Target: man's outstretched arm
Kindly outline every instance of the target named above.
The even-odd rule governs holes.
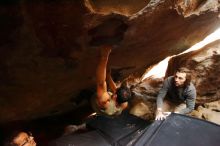
[[[109,47],[104,47],[106,48],[101,48],[100,58],[96,71],[96,77],[97,91],[97,95],[99,103],[106,102],[104,101],[108,100],[107,92],[106,75],[107,64],[109,55],[111,51],[111,48]],[[104,95],[105,94],[107,95]]]
[[[169,86],[168,79],[166,79],[163,84],[163,87],[161,88],[157,97],[157,105],[156,116],[155,120],[162,120],[166,118],[166,114],[165,116],[162,109],[163,104],[163,100],[166,95],[168,91]]]
[[[196,99],[196,89],[193,87],[189,92],[188,90],[186,101],[186,108],[181,110],[179,113],[182,114],[187,114],[191,112],[193,109],[194,111]]]

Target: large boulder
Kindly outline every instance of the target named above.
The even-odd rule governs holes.
[[[138,2],[122,0],[117,2],[104,1],[80,0],[69,1],[69,0],[56,1],[44,0],[35,0],[31,1],[27,0],[4,0],[0,2],[0,17],[1,21],[0,26],[0,90],[0,122],[4,122],[18,120],[25,120],[58,114],[68,111],[77,109],[85,105],[89,96],[94,92],[95,84],[95,72],[98,61],[98,54],[103,45],[108,44],[114,47],[109,60],[109,65],[111,66],[114,79],[119,80],[123,79],[133,73],[140,77],[143,74],[146,68],[166,57],[184,51],[220,26],[219,14],[214,11],[219,5],[210,5],[204,9],[200,15],[192,15],[195,8],[205,7],[208,3],[193,3],[193,9],[190,9],[191,3],[184,8],[181,1],[161,0],[142,1]],[[202,96],[206,94],[203,90]]]

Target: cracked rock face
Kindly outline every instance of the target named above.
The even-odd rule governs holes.
[[[4,0],[0,2],[0,17],[1,21],[0,26],[0,76],[0,122],[31,119],[58,114],[68,111],[77,109],[83,105],[94,92],[95,84],[95,72],[98,61],[98,54],[103,45],[112,45],[113,49],[109,59],[108,65],[112,68],[112,75],[115,80],[121,80],[132,74],[140,77],[148,67],[171,55],[177,54],[187,49],[194,44],[201,40],[220,26],[219,14],[218,10],[219,4],[217,0],[209,1],[187,1],[161,0],[138,1],[127,0],[114,1],[96,0],[78,0],[74,1],[64,0],[60,1],[40,0],[33,0],[9,1]],[[212,91],[216,91],[216,87],[210,86],[207,91],[201,80],[206,76],[201,74],[201,79],[196,81],[201,92],[201,99]],[[204,67],[211,72],[208,68],[213,61],[213,57],[196,70],[202,71]],[[214,72],[213,76],[218,74]],[[211,96],[215,96],[213,92]]]
[[[113,1],[105,0],[85,0],[85,5],[91,12],[101,14],[107,15],[108,14],[115,13],[127,16],[131,16],[131,15],[136,13],[146,6],[149,2],[151,0],[135,0],[137,1],[131,0],[111,0]]]
[[[217,0],[175,0],[175,5],[177,12],[185,17],[188,17],[192,15],[199,15],[208,11],[218,11],[219,3],[219,1]]]

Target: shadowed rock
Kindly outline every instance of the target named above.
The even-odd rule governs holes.
[[[91,1],[94,12],[85,5],[85,1],[79,0],[70,1],[68,0],[56,1],[46,0],[35,0],[8,1],[0,2],[0,17],[1,21],[0,28],[0,82],[0,122],[4,122],[18,120],[32,119],[57,114],[76,109],[82,106],[86,100],[79,100],[79,95],[84,91],[90,90],[94,91],[95,85],[95,72],[98,61],[98,54],[101,44],[110,43],[114,48],[109,59],[109,66],[111,66],[114,79],[123,79],[127,77],[131,74],[142,75],[147,67],[158,62],[168,56],[182,52],[200,40],[220,26],[218,14],[212,11],[202,11],[202,15],[191,15],[185,18],[184,17],[187,12],[181,13],[175,9],[176,2],[172,1],[141,1],[140,3],[132,1],[120,1],[120,8],[116,7],[117,2],[103,1]],[[201,97],[206,95],[215,96],[211,91],[216,91],[216,88],[210,86],[208,93],[205,91],[201,92]],[[109,7],[108,12],[104,15],[98,11],[103,12],[104,4]],[[200,84],[199,89],[204,89],[203,84]],[[114,14],[110,13],[116,11],[121,13]],[[189,11],[192,14],[195,7]],[[215,81],[212,77],[207,80]],[[195,10],[199,10],[196,5]],[[83,101],[76,105],[78,101]],[[211,58],[217,61],[218,59]]]

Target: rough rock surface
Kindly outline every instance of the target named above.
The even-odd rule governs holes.
[[[204,106],[200,106],[190,114],[194,117],[195,117],[206,120],[212,122],[213,122],[220,125],[220,100],[217,101],[203,104],[205,105]]]
[[[14,0],[10,1],[4,0],[0,2],[0,69],[0,122],[31,119],[57,114],[78,108],[84,104],[95,85],[95,71],[98,59],[98,53],[101,46],[107,44],[113,45],[114,48],[111,54],[109,62],[115,80],[120,80],[131,74],[142,75],[147,67],[170,55],[176,54],[185,50],[197,42],[201,40],[220,26],[220,22],[217,11],[219,4],[213,5],[207,0],[203,3],[199,3],[192,7],[190,2],[186,8],[182,6],[181,1],[167,0],[156,0],[142,1],[138,2],[121,0],[120,4],[115,2],[93,0],[89,1],[76,0],[72,1],[66,0],[59,1],[41,0]],[[201,14],[196,12],[202,7],[206,7]],[[206,91],[202,91],[201,97],[207,95]],[[215,91],[215,87],[209,87],[210,90]],[[193,15],[194,10],[198,10],[194,13],[201,15]],[[198,88],[204,88],[202,84]],[[181,5],[179,9],[175,7]]]

